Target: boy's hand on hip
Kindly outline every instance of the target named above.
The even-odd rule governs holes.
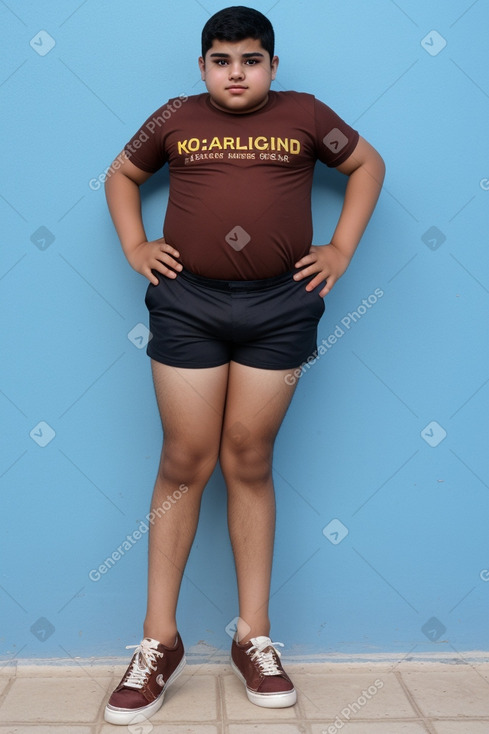
[[[329,293],[335,283],[347,269],[350,259],[332,243],[322,246],[311,246],[308,254],[295,263],[295,268],[303,268],[297,273],[293,275],[294,279],[298,281],[311,276],[314,276],[306,286],[306,291],[311,291],[323,281],[327,281],[319,294],[322,297]]]
[[[164,237],[148,242],[143,242],[136,246],[127,257],[131,266],[138,272],[144,276],[154,285],[158,285],[158,280],[152,271],[155,271],[169,278],[176,278],[178,274],[174,271],[181,271],[183,266],[177,260],[180,256],[179,252],[165,241]]]

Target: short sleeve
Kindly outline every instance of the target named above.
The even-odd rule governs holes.
[[[165,133],[168,128],[164,126],[166,121],[171,115],[170,110],[171,100],[153,113],[143,124],[123,148],[130,161],[139,168],[146,172],[153,173],[160,169],[168,161],[168,156],[165,149]]]
[[[329,107],[315,98],[314,103],[316,128],[318,159],[330,167],[335,167],[341,165],[351,154],[354,150],[358,142],[359,137],[359,133],[349,125]]]

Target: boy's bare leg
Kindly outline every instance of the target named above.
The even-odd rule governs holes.
[[[152,361],[153,378],[164,434],[163,448],[151,506],[153,522],[149,534],[148,601],[143,636],[156,639],[167,646],[173,646],[176,636],[176,608],[183,573],[197,527],[202,493],[216,463],[218,457],[228,376],[229,365],[205,369],[187,369],[175,368]],[[188,491],[181,492],[181,485],[188,487]]]
[[[228,491],[228,517],[229,531],[235,559],[239,598],[238,639],[243,643],[258,635],[269,636],[270,624],[268,613],[275,524],[275,500],[272,476],[272,458],[274,441],[295,389],[294,385],[288,385],[285,379],[292,371],[262,370],[231,362],[220,454],[220,461]]]

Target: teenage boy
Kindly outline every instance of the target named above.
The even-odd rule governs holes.
[[[237,5],[218,12],[204,25],[199,65],[208,93],[171,100],[148,118],[113,164],[106,183],[108,205],[123,248],[130,265],[149,280],[146,296],[152,337],[147,347],[165,439],[151,506],[154,518],[149,537],[148,603],[143,638],[105,710],[106,721],[126,725],[138,716],[150,717],[162,705],[164,693],[185,666],[183,645],[177,628],[176,611],[181,580],[196,530],[202,493],[219,459],[228,492],[228,524],[236,568],[240,615],[231,652],[232,669],[244,683],[249,701],[263,707],[286,707],[296,703],[296,690],[282,666],[276,644],[270,640],[269,601],[275,518],[272,455],[275,438],[294,392],[292,372],[316,351],[317,324],[324,311],[324,298],[348,266],[375,207],[384,176],[384,164],[379,154],[332,110],[309,94],[270,91],[278,68],[273,29],[268,19],[256,10]],[[312,247],[311,188],[314,166],[317,159],[349,176],[342,211],[330,244]],[[170,193],[162,238],[148,242],[141,218],[140,186],[168,161],[170,169]],[[167,513],[158,513],[159,506],[182,485],[188,488]]]

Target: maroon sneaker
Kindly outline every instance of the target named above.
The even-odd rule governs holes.
[[[106,721],[113,724],[124,725],[137,722],[150,717],[159,710],[163,703],[164,696],[169,685],[175,681],[182,671],[186,663],[182,641],[178,633],[176,644],[173,648],[166,647],[153,638],[144,638],[139,645],[127,646],[127,649],[136,648],[134,655],[121,681],[110,697],[105,709],[104,716]]]
[[[231,665],[234,672],[246,686],[246,692],[249,700],[256,705],[269,708],[280,708],[295,705],[297,698],[296,691],[291,680],[283,669],[280,660],[280,653],[275,647],[283,643],[272,643],[270,638],[265,636],[259,636],[251,639],[248,643],[241,645],[233,638],[231,653]]]

